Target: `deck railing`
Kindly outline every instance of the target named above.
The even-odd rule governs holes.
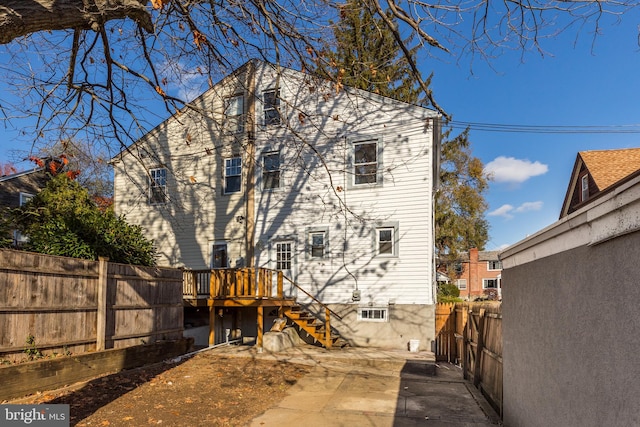
[[[283,280],[284,276],[281,271],[262,268],[229,268],[225,269],[189,270],[184,270],[183,293],[184,298],[190,299],[223,298],[284,298]]]

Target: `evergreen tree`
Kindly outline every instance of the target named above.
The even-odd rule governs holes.
[[[436,249],[439,269],[445,269],[450,272],[461,252],[467,251],[471,248],[477,248],[482,251],[488,239],[488,223],[484,216],[487,209],[487,205],[483,195],[488,187],[488,181],[483,171],[483,165],[481,161],[472,155],[467,129],[459,135],[451,139],[447,138],[450,131],[443,136],[440,177],[440,186],[436,196],[435,217]]]
[[[339,7],[340,21],[332,24],[335,41],[335,50],[331,50],[325,55],[328,59],[329,67],[321,72],[332,77],[346,86],[354,87],[409,103],[420,103],[420,89],[409,67],[408,62],[395,38],[381,18],[377,16],[372,3],[368,0],[347,0],[347,2]],[[390,21],[395,22],[395,18],[390,13],[386,15]],[[415,48],[410,51],[415,56]]]
[[[418,103],[421,94],[400,48],[389,29],[375,13],[369,1],[349,0],[340,9],[341,20],[334,25],[336,49],[328,55],[332,66],[338,74],[343,84],[359,88],[410,103]],[[452,138],[450,129],[442,135],[440,185],[435,204],[436,249],[439,268],[446,268],[453,265],[460,253],[474,247],[483,250],[488,238],[488,223],[484,217],[487,207],[483,196],[489,184],[483,173],[483,163],[473,156],[467,130]],[[390,21],[395,22],[389,14]]]

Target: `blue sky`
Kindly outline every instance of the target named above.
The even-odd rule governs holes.
[[[640,50],[638,44],[638,26],[640,11],[631,11],[618,23],[605,18],[598,38],[594,40],[589,28],[584,29],[577,38],[575,29],[542,43],[547,53],[543,56],[536,52],[507,51],[494,58],[489,64],[478,59],[471,64],[468,59],[440,55],[440,59],[420,60],[424,74],[434,73],[431,87],[438,103],[458,122],[538,126],[609,126],[616,130],[622,125],[636,125],[635,130],[640,129]],[[490,225],[490,239],[486,246],[488,250],[500,249],[523,239],[557,220],[577,151],[633,147],[640,146],[640,133],[517,133],[490,131],[482,131],[472,126],[470,135],[474,155],[480,158],[494,177],[485,196],[489,206],[487,215]],[[2,127],[0,131],[0,163],[13,160],[8,155],[16,147],[16,131]]]
[[[594,45],[591,34],[583,32],[574,46],[575,32],[547,41],[544,46],[549,53],[543,57],[536,53],[509,52],[492,61],[491,66],[479,61],[473,64],[473,76],[466,61],[459,65],[433,61],[422,64],[426,72],[431,67],[435,73],[432,87],[439,103],[452,114],[454,121],[496,124],[550,126],[609,126],[613,129],[619,129],[618,125],[636,125],[635,130],[640,130],[640,50],[638,44],[638,12],[624,16],[619,24],[605,24]],[[472,128],[470,136],[474,153],[495,176],[485,197],[489,205],[487,218],[490,224],[490,239],[485,249],[496,250],[516,242],[557,221],[577,151],[634,147],[640,146],[640,134],[602,133],[572,134],[485,132]]]

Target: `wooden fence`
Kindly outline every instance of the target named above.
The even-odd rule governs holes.
[[[503,372],[502,357],[502,323],[501,304],[493,302],[471,303],[452,303],[438,304],[436,310],[436,359],[440,361],[448,361],[452,363],[462,364],[465,379],[470,380],[485,396],[501,417],[502,415],[502,376]]]
[[[181,339],[183,328],[182,284],[183,278],[182,269],[152,268],[110,263],[105,259],[94,261],[52,256],[12,250],[0,250],[0,360],[15,361],[25,359],[30,355],[76,353],[113,348],[120,348],[163,340]]]

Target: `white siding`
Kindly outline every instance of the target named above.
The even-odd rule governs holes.
[[[171,117],[115,159],[114,164],[115,204],[117,213],[126,215],[128,221],[142,226],[146,231],[148,237],[154,240],[161,256],[158,264],[196,268],[209,268],[211,245],[214,241],[227,241],[231,267],[245,255],[244,238],[244,225],[235,219],[239,216],[246,217],[245,191],[223,196],[223,180],[224,158],[239,155],[243,157],[243,173],[247,170],[244,164],[247,157],[243,151],[243,143],[223,133],[221,128],[224,98],[236,93],[244,86],[235,77],[230,77],[225,82],[193,102],[198,112],[186,110],[181,114]],[[150,205],[148,201],[148,170],[162,167],[167,169],[168,203],[160,205]]]
[[[432,287],[432,130],[424,119],[433,116],[433,112],[380,98],[368,102],[361,93],[340,93],[294,74],[280,79],[282,103],[287,105],[288,125],[298,135],[298,139],[291,138],[286,126],[259,128],[256,137],[258,165],[261,151],[282,150],[285,187],[276,191],[256,191],[257,249],[258,265],[275,267],[272,240],[294,235],[297,242],[295,278],[300,285],[326,303],[350,303],[356,286],[361,292],[363,304],[433,304]],[[369,188],[351,188],[348,182],[351,174],[348,168],[352,138],[380,138],[382,145],[383,185]],[[397,224],[399,233],[399,252],[397,257],[383,257],[373,254],[375,224]],[[305,231],[310,227],[327,227],[330,251],[326,260],[310,259],[305,253],[307,238]],[[274,86],[277,74],[267,67],[260,72],[256,92]]]
[[[438,116],[432,111],[355,90],[336,90],[320,80],[289,70],[281,70],[256,62],[255,92],[247,91],[241,73],[224,80],[196,101],[196,106],[207,113],[208,120],[187,112],[168,119],[115,160],[115,187],[116,209],[131,222],[142,225],[161,250],[161,264],[205,269],[209,264],[211,242],[228,240],[231,266],[235,266],[235,260],[246,256],[244,225],[236,217],[255,218],[255,261],[258,266],[275,267],[274,242],[283,238],[294,239],[296,250],[294,280],[325,303],[347,304],[352,302],[352,293],[357,288],[363,296],[359,304],[433,304],[433,214],[432,210],[433,120]],[[382,185],[355,189],[350,183],[351,141],[360,137],[380,139],[382,146]],[[247,139],[236,140],[220,133],[224,98],[244,90],[246,109],[255,99],[255,156],[246,156]],[[249,161],[256,161],[255,177],[244,177],[242,193],[222,196],[223,158],[232,153],[243,155],[243,174]],[[169,170],[168,189],[170,204],[153,206],[147,202],[147,169],[164,166]],[[277,190],[262,191],[261,152],[281,151],[283,187]],[[395,257],[376,256],[374,252],[374,232],[377,224],[397,224],[399,252]],[[262,93],[277,86],[280,90],[283,125],[266,127],[263,122]],[[322,227],[328,231],[328,255],[323,260],[307,257],[307,230],[312,227]],[[246,185],[249,179],[256,179],[255,212],[247,212]],[[141,159],[135,158],[144,150],[151,154]]]

